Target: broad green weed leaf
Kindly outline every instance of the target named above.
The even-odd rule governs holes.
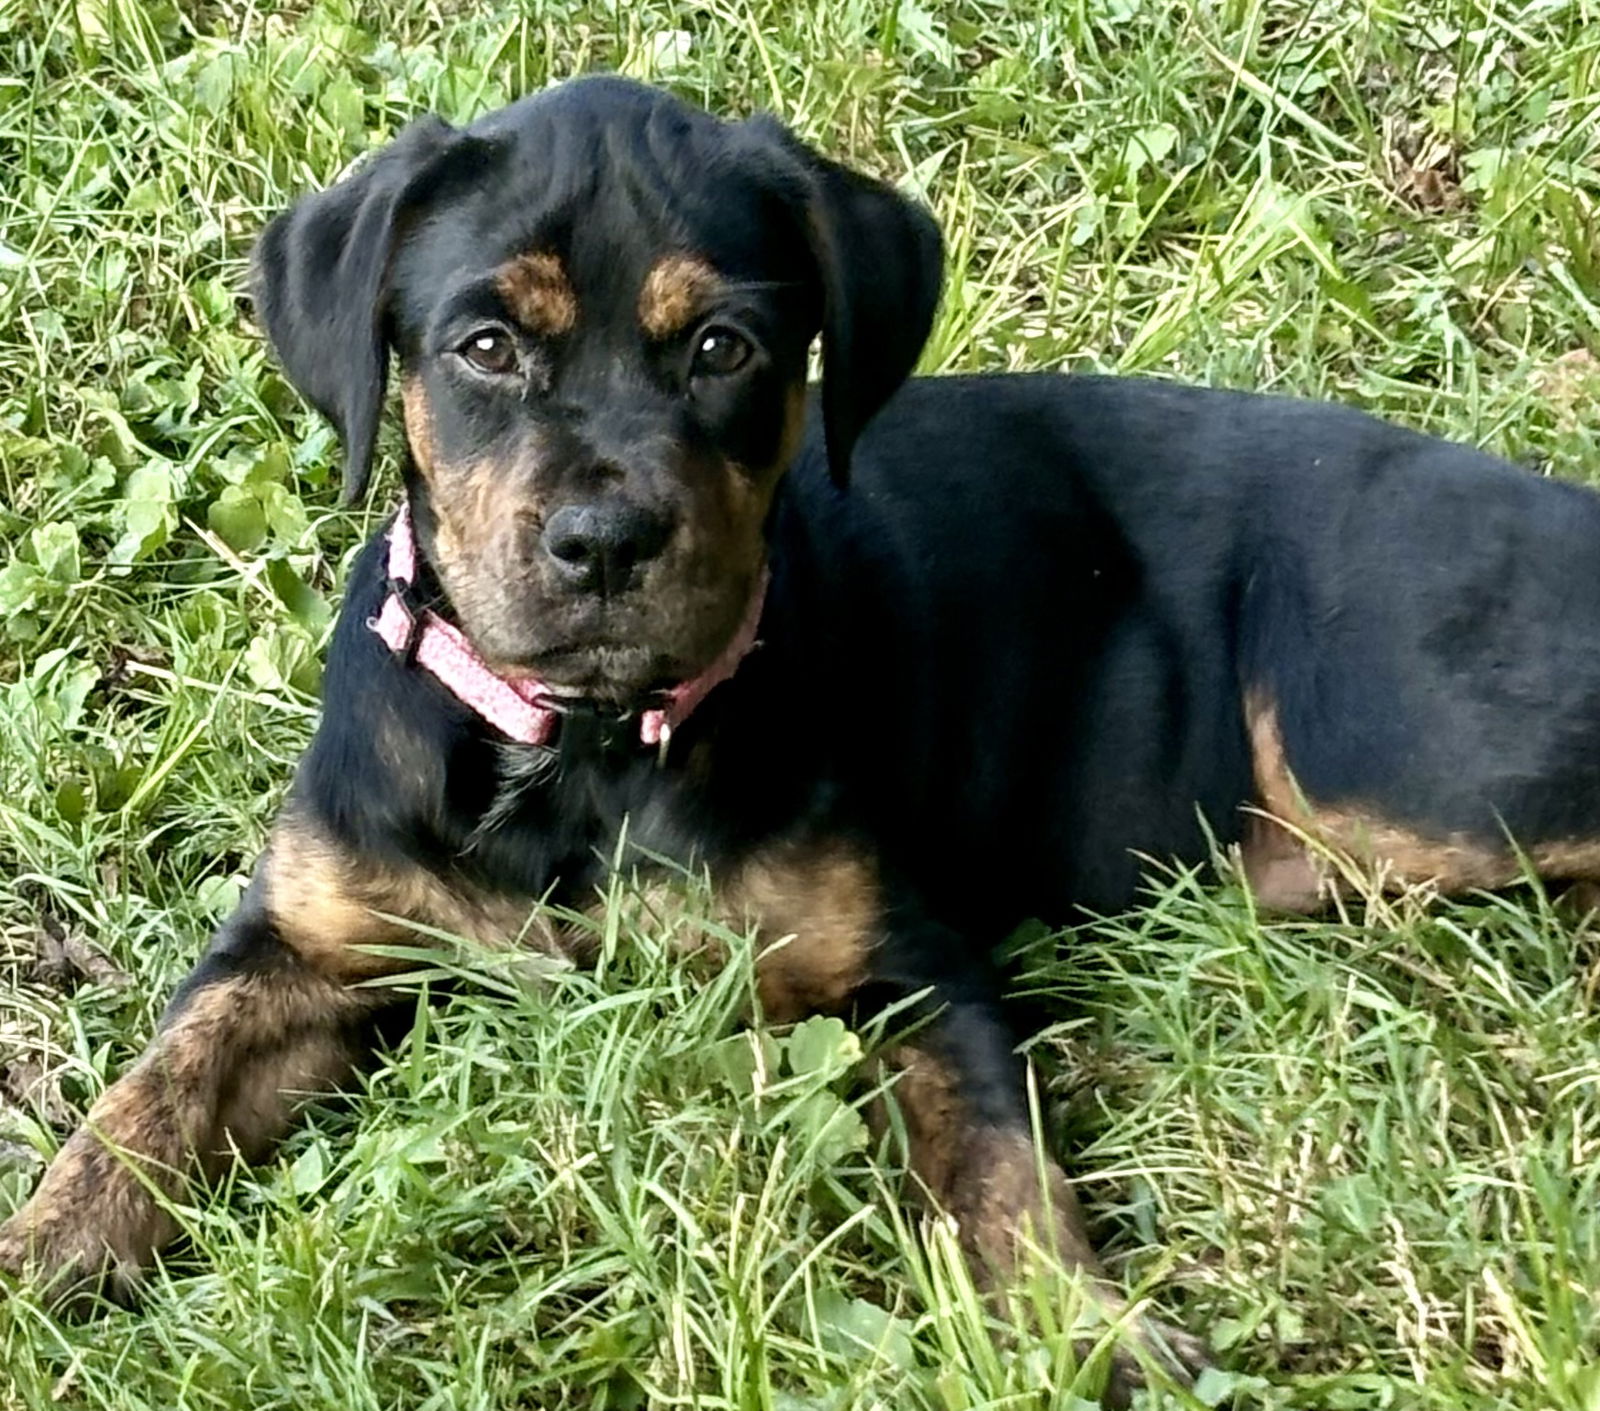
[[[296,620],[312,630],[320,630],[331,620],[332,610],[323,596],[304,581],[286,559],[271,559],[267,566],[267,578],[276,594]]]
[[[865,1352],[875,1353],[897,1367],[908,1370],[916,1364],[909,1323],[864,1298],[850,1298],[831,1290],[817,1296],[817,1315],[823,1336],[824,1346],[847,1357],[858,1357]]]
[[[859,1038],[845,1026],[842,1020],[831,1016],[813,1016],[796,1025],[785,1043],[790,1070],[797,1076],[813,1074],[828,1078],[840,1075],[861,1059],[861,1046]]]
[[[268,532],[266,515],[259,498],[249,489],[231,485],[225,487],[216,500],[208,507],[207,522],[210,529],[220,537],[237,553],[245,554],[253,552],[265,542]]]

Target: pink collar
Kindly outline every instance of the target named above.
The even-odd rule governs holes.
[[[429,608],[414,616],[401,597],[416,575],[416,550],[408,504],[403,504],[389,529],[387,572],[392,588],[378,616],[366,623],[394,653],[410,650],[415,660],[466,705],[512,740],[541,746],[552,739],[563,705],[544,683],[531,678],[505,678],[493,672],[461,631]],[[673,732],[715,687],[729,678],[754,646],[767,584],[765,569],[742,624],[723,652],[702,674],[664,693],[664,705],[640,713],[639,737],[642,744],[664,750]]]

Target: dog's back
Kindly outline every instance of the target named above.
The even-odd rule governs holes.
[[[877,825],[904,839],[907,859],[968,923],[1119,909],[1134,902],[1143,857],[1196,861],[1251,832],[1245,809],[1276,784],[1336,817],[1341,840],[1404,834],[1407,866],[1473,884],[1516,871],[1507,838],[1540,851],[1548,867],[1583,870],[1586,843],[1600,832],[1600,662],[1600,497],[1343,407],[1128,379],[1026,375],[912,380],[890,402],[860,442],[848,497],[827,483],[815,425],[779,504],[775,551],[803,579],[827,632],[802,670],[828,692],[810,727],[830,732]]]

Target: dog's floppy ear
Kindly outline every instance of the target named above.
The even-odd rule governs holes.
[[[803,220],[822,289],[823,419],[830,470],[838,485],[847,481],[852,450],[862,430],[912,370],[931,329],[942,279],[942,239],[932,216],[882,182],[853,171],[810,150],[773,118],[755,117],[749,125],[767,139],[776,138],[802,165],[806,174]]]
[[[330,188],[304,198],[274,219],[262,234],[255,251],[254,296],[257,313],[291,383],[337,428],[345,455],[343,498],[347,504],[359,499],[367,486],[387,380],[386,283],[402,219],[436,188],[443,162],[468,140],[436,116],[414,121],[368,163]]]

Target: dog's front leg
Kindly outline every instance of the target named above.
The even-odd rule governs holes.
[[[1023,1066],[984,959],[953,931],[928,917],[911,890],[884,877],[869,852],[843,840],[789,844],[759,852],[732,876],[727,893],[760,929],[757,988],[767,1019],[787,1023],[814,1011],[870,1013],[883,1003],[920,996],[904,1018],[911,1030],[879,1056],[889,1076],[913,1178],[935,1207],[954,1217],[961,1245],[980,1283],[992,1287],[1026,1268],[1036,1252],[1084,1275],[1088,1292],[1108,1320],[1126,1316],[1126,1302],[1105,1277],[1085,1228],[1076,1195],[1059,1167],[1034,1142]],[[1151,1359],[1179,1373],[1205,1365],[1204,1346],[1182,1331],[1130,1319],[1116,1358],[1115,1396],[1139,1381],[1139,1361],[1127,1344],[1142,1343]],[[881,1131],[891,1120],[890,1104],[880,1101],[872,1110]]]
[[[1131,1350],[1137,1343],[1147,1359],[1182,1377],[1207,1364],[1204,1343],[1182,1331],[1144,1318],[1129,1318],[1126,1301],[1105,1276],[1086,1229],[1077,1196],[1058,1164],[1034,1142],[1023,1066],[999,1006],[983,992],[983,982],[975,976],[970,983],[946,979],[932,986],[927,1023],[883,1055],[912,1173],[934,1207],[954,1217],[960,1244],[979,1284],[991,1287],[1023,1272],[1040,1256],[1084,1275],[1086,1291],[1107,1321],[1126,1321],[1113,1361],[1112,1402],[1120,1405],[1143,1379],[1140,1357]],[[877,1114],[880,1124],[892,1121],[886,1103]]]
[[[27,1273],[58,1297],[79,1290],[125,1294],[156,1251],[177,1232],[167,1206],[193,1177],[214,1178],[236,1154],[252,1161],[264,1157],[289,1127],[298,1099],[338,1086],[367,1051],[373,1013],[389,1000],[382,988],[357,983],[379,977],[396,964],[365,951],[363,945],[403,942],[407,933],[390,915],[482,934],[491,929],[489,909],[469,905],[429,873],[364,861],[293,805],[280,821],[247,895],[174,998],[148,1051],[91,1108],[83,1125],[60,1149],[30,1201],[0,1228],[0,1269]]]
[[[986,1275],[1014,1267],[1025,1235],[1051,1247],[1066,1265],[1100,1273],[1073,1191],[1050,1162],[1041,1163],[1032,1139],[1022,1068],[984,960],[956,933],[930,919],[905,885],[886,881],[870,852],[841,839],[769,847],[751,858],[733,875],[725,893],[745,919],[758,925],[762,948],[756,966],[758,992],[768,1021],[792,1022],[814,1012],[869,1011],[873,1003],[918,997],[916,1035],[887,1051],[882,1061],[897,1074],[894,1094],[905,1124],[911,1165],[924,1191],[958,1220],[963,1246]]]
[[[214,1175],[235,1149],[249,1160],[262,1157],[287,1127],[294,1095],[325,1090],[348,1073],[355,1055],[355,1033],[370,1002],[273,942],[260,903],[246,902],[170,1007],[153,1042],[136,1064],[93,1104],[84,1123],[61,1147],[32,1198],[0,1230],[0,1269],[27,1273],[59,1298],[76,1291],[125,1295],[153,1254],[177,1232],[167,1206],[191,1175]],[[248,965],[232,966],[214,956],[235,947],[251,957]]]

